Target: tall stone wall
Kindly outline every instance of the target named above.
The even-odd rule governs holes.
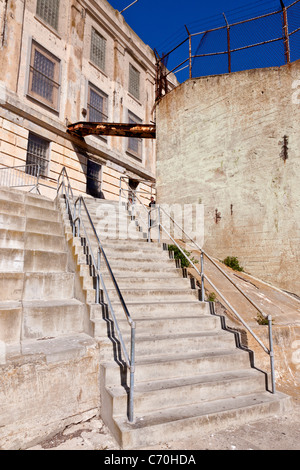
[[[189,80],[178,87],[161,100],[157,112],[157,199],[159,203],[203,203],[205,212],[205,238],[204,247],[208,253],[220,259],[230,256],[236,256],[246,271],[276,286],[300,295],[299,267],[300,263],[300,129],[300,60],[280,68],[259,69],[218,76],[213,76]]]

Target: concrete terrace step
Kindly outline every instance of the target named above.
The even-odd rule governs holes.
[[[286,396],[279,393],[275,395],[263,391],[263,392],[231,397],[223,399],[205,402],[161,410],[150,414],[144,414],[137,417],[134,424],[129,424],[126,419],[116,417],[115,422],[119,431],[119,438],[124,449],[136,448],[154,445],[158,442],[168,442],[179,439],[184,435],[185,439],[191,438],[195,433],[204,432],[202,433],[213,432],[217,426],[218,430],[227,428],[231,425],[238,423],[242,424],[283,412],[283,410],[290,409],[290,400]]]
[[[27,192],[19,191],[12,188],[8,188],[0,187],[0,201],[4,200],[8,201],[21,203],[25,204],[34,205],[48,209],[53,209],[56,207],[54,201],[44,196],[39,195]]]
[[[56,272],[67,271],[67,253],[58,251],[54,252],[41,250],[20,249],[4,248],[0,248],[0,272],[35,272],[33,271],[42,272],[52,271]]]
[[[53,299],[47,301],[43,300],[23,301],[23,326],[22,333],[23,339],[29,339],[45,337],[56,337],[66,334],[82,332],[84,331],[83,303],[75,299],[59,299],[57,300]]]
[[[17,301],[22,299],[27,300],[34,300],[43,299],[47,300],[56,299],[68,299],[74,297],[74,273],[61,272],[50,273],[48,272],[37,272],[27,273],[21,272],[17,273],[9,272],[5,272],[0,274],[0,301]]]
[[[13,201],[0,199],[1,204],[0,207],[0,214],[6,214],[13,215],[21,217],[36,218],[42,220],[52,221],[57,222],[61,220],[59,211],[53,206],[52,208],[46,208],[42,206],[21,203]]]
[[[32,249],[48,251],[58,250],[63,251],[65,248],[65,239],[62,235],[37,233],[28,231],[15,231],[3,229],[0,229],[0,248]]]
[[[242,394],[259,393],[263,391],[265,386],[265,380],[263,374],[254,369],[247,370],[238,370],[226,372],[220,372],[213,374],[194,375],[183,379],[156,380],[149,382],[144,382],[136,384],[135,389],[135,413],[139,416],[146,414],[151,410],[162,410],[170,407],[185,406],[194,403],[201,403],[208,401],[223,399]],[[123,386],[113,386],[106,389],[108,393],[114,401],[114,410],[115,416],[122,416],[124,407],[128,398]]]
[[[23,356],[44,356],[45,360],[49,364],[61,361],[74,360],[79,359],[85,352],[87,348],[95,345],[95,340],[85,333],[78,333],[76,334],[67,334],[54,338],[45,337],[37,339],[24,340],[21,344]],[[19,353],[19,345],[12,344],[7,347],[7,354],[9,359],[12,358]]]

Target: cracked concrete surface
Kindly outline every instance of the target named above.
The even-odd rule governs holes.
[[[291,413],[280,416],[279,415],[266,419],[257,421],[240,426],[233,426],[221,432],[217,430],[213,433],[195,435],[194,439],[184,440],[184,439],[179,442],[163,442],[157,446],[144,448],[139,450],[255,450],[300,450],[300,399],[294,399],[294,408]],[[68,427],[63,432],[28,450],[93,450],[120,451],[120,448],[106,426],[100,418],[95,417],[89,421]]]

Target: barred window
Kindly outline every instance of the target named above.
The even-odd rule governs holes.
[[[105,65],[106,45],[106,39],[99,34],[94,28],[92,28],[91,39],[90,60],[103,71],[105,70]]]
[[[58,30],[59,7],[60,0],[37,0],[37,4],[36,11],[37,15],[56,30]]]
[[[87,105],[88,111],[88,118],[87,118],[89,122],[107,122],[107,117],[108,97],[107,95],[89,83],[88,92],[88,101]]]
[[[28,94],[34,98],[36,98],[41,102],[57,110],[58,108],[58,101],[60,86],[59,82],[60,68],[60,61],[35,43],[33,41],[32,46],[30,68]]]
[[[135,67],[130,64],[129,65],[129,91],[135,98],[139,99],[140,97],[140,73]]]
[[[42,176],[48,176],[49,154],[49,141],[29,132],[27,150],[26,165],[31,165],[31,166],[27,168],[26,172],[32,174],[37,174],[37,168],[33,167],[32,165],[39,165],[39,174]]]
[[[128,139],[128,152],[132,154],[139,159],[142,160],[142,138],[131,137],[129,138]],[[133,112],[128,111],[128,118],[129,124],[141,124],[142,120],[132,113]]]

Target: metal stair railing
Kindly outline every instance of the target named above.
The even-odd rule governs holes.
[[[134,422],[134,385],[135,363],[135,338],[136,324],[132,319],[129,312],[110,265],[83,197],[80,196],[75,199],[66,170],[64,167],[58,179],[57,190],[57,194],[65,197],[67,210],[72,228],[73,237],[85,238],[90,256],[96,279],[96,303],[100,305],[100,287],[102,287],[107,304],[109,308],[124,356],[126,364],[130,372],[129,401],[128,402],[128,418],[129,422]],[[108,293],[103,277],[101,267],[101,256],[102,256],[125,315],[125,317],[131,329],[130,346],[130,355],[128,352],[121,332],[117,321],[113,306]],[[95,254],[87,232],[84,221],[82,217],[82,210],[87,216],[89,225],[96,239],[97,245],[97,254]]]
[[[10,167],[6,167],[2,166],[0,169],[0,186],[17,188],[18,187],[32,187],[29,192],[33,191],[35,189],[38,194],[40,194],[39,188],[40,170],[40,166],[36,164],[27,164],[25,165],[16,166]]]
[[[272,315],[266,315],[256,304],[227,274],[198,244],[198,243],[189,236],[184,230],[163,208],[159,206],[149,210],[150,213],[156,210],[159,212],[157,226],[159,232],[162,231],[168,236],[196,271],[201,280],[201,300],[204,302],[205,298],[204,281],[207,281],[232,312],[263,349],[265,353],[269,355],[270,360],[272,391],[273,395],[276,391],[275,378],[274,355],[272,328]],[[268,326],[269,348],[263,343],[230,303],[205,273],[204,270],[204,262],[205,258],[211,262],[212,264],[242,295],[259,313],[262,317],[268,321]],[[200,253],[201,265],[201,270],[198,269],[190,258],[166,229],[162,224],[160,215],[161,211],[176,225]],[[153,226],[149,227],[149,231],[154,228]]]
[[[182,227],[171,217],[163,207],[157,205],[148,209],[136,194],[135,199],[148,211],[148,225],[147,229],[148,233],[148,242],[151,242],[151,233],[155,228],[157,231],[157,239],[160,244],[161,240],[161,236],[163,232],[180,251],[199,276],[201,280],[201,300],[205,302],[205,295],[204,282],[207,281],[235,316],[252,336],[262,348],[265,353],[269,355],[270,359],[271,381],[271,390],[274,395],[276,393],[274,355],[272,327],[272,315],[266,315],[256,304],[227,274],[198,244],[190,235],[186,233]],[[244,320],[226,298],[215,285],[207,275],[204,270],[204,262],[205,258],[211,262],[212,264],[239,292],[258,312],[262,318],[266,319],[268,323],[268,329],[269,347],[267,347]],[[195,247],[200,253],[201,266],[200,271],[193,261],[181,247],[168,231],[162,223],[161,220],[162,212],[168,218]],[[156,222],[154,224],[151,214],[157,210]],[[121,190],[120,192],[120,199],[121,197]]]

